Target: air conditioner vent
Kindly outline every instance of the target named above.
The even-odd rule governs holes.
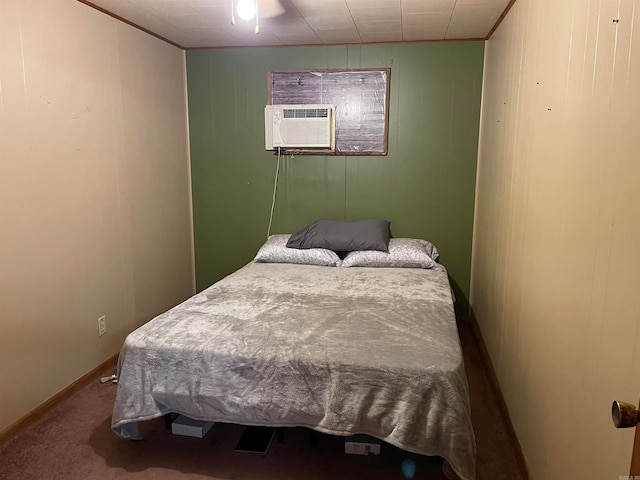
[[[284,118],[290,119],[297,118],[328,118],[329,114],[329,110],[325,108],[299,108],[295,109],[283,109],[283,114]]]

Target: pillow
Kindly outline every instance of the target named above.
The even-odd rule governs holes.
[[[425,240],[421,239],[414,239],[416,240],[422,244],[425,248],[426,252],[433,260],[437,262],[439,257],[439,253],[436,247],[431,243]]]
[[[345,258],[342,263],[342,267],[385,267],[408,268],[432,268],[437,265],[435,261],[427,252],[430,251],[437,253],[437,251],[433,245],[426,241],[418,239],[402,238],[392,238],[389,243],[389,252],[371,251],[364,251],[350,252]]]
[[[362,250],[368,250],[387,251],[390,237],[389,221],[377,219],[350,222],[337,220],[319,220],[297,232],[291,235],[286,247],[299,249],[322,248],[334,251],[348,252]]]
[[[342,262],[337,254],[331,250],[315,248],[302,250],[298,249],[287,248],[286,244],[290,237],[290,234],[279,234],[275,235],[271,235],[258,251],[254,261],[268,263],[285,263],[328,266],[337,266]]]

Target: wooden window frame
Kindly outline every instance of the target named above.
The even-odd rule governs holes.
[[[295,155],[374,156],[383,156],[388,154],[389,107],[391,68],[363,69],[323,69],[288,71],[269,71],[267,78],[267,87],[268,105],[277,104],[319,104],[324,103],[336,105],[336,127],[335,150],[321,149],[281,149],[281,153]],[[289,88],[293,85],[305,86],[303,78],[310,79],[320,78],[320,91],[301,92],[296,96],[285,96],[285,92],[280,92],[274,102],[274,76],[284,76],[289,77],[290,83]],[[374,92],[375,98],[380,90],[384,92],[384,99],[378,103],[370,102],[353,115],[353,108],[349,117],[346,112],[346,106],[351,98],[355,95],[359,98],[367,98],[367,93]],[[353,75],[355,81],[346,83],[344,77],[341,85],[342,91],[335,90],[327,94],[322,83],[324,74],[342,74]],[[369,91],[365,86],[365,75],[379,75],[384,81],[384,87]],[[367,148],[367,138],[353,139],[354,135],[358,134],[362,125],[377,135],[373,139],[376,148]],[[367,110],[375,109],[383,107],[382,113],[376,112],[372,115]],[[331,101],[325,101],[325,94],[333,96]],[[342,140],[339,134],[343,131]],[[371,133],[368,140],[371,142]],[[365,118],[369,114],[371,118]],[[382,114],[382,120],[378,118]],[[383,120],[384,126],[380,125]]]

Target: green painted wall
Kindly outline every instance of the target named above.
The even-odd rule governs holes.
[[[484,42],[430,43],[204,50],[187,52],[187,64],[197,288],[201,290],[250,261],[266,238],[277,156],[264,150],[264,107],[267,101],[267,73],[272,70],[302,70],[328,68],[391,68],[388,156],[302,156],[282,158],[272,233],[291,233],[319,218],[359,219],[376,217],[390,220],[393,236],[425,238],[435,243],[441,252],[441,261],[448,269],[457,298],[457,314],[467,315],[470,269],[475,182]]]

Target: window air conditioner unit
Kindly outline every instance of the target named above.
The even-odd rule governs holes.
[[[334,149],[334,105],[309,104],[307,105],[266,105],[265,110],[265,146],[267,150],[274,150],[280,148],[303,148]]]

